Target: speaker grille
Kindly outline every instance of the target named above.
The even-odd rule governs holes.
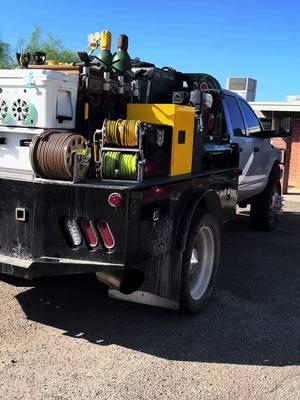
[[[23,121],[28,117],[29,113],[29,107],[26,101],[22,99],[18,99],[13,102],[12,109],[13,116],[16,121]]]
[[[3,120],[7,117],[8,113],[8,106],[6,102],[2,99],[0,99],[0,120],[3,119]]]

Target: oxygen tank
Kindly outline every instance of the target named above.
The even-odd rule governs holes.
[[[117,47],[118,49],[116,53],[114,54],[112,62],[112,67],[115,72],[120,73],[124,73],[129,70],[130,70],[131,66],[131,59],[127,51],[128,47],[128,36],[123,34],[121,34],[118,38]]]

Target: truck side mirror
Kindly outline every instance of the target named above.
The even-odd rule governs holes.
[[[258,134],[252,136],[256,136],[262,138],[268,138],[285,137],[289,137],[291,134],[291,132],[288,132],[284,129],[280,127],[278,130],[263,130],[258,133]]]

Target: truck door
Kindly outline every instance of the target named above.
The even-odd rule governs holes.
[[[226,93],[225,96],[225,108],[224,106],[227,121],[227,125],[232,143],[238,143],[240,151],[240,161],[239,166],[242,172],[239,178],[238,197],[238,201],[241,201],[251,197],[252,189],[252,183],[254,178],[253,174],[254,174],[253,164],[254,160],[254,153],[253,140],[248,136],[248,132],[239,106],[235,96]]]
[[[253,171],[252,180],[252,190],[259,193],[263,191],[264,187],[267,185],[269,174],[271,170],[273,163],[273,153],[271,144],[269,139],[264,138],[259,135],[262,130],[260,122],[256,115],[249,105],[243,99],[239,98],[238,101],[239,104],[246,123],[247,130],[247,134],[251,139],[253,146],[253,155],[254,157],[252,167],[252,173]]]

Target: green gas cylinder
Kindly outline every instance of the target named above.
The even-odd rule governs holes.
[[[118,49],[116,53],[114,54],[112,62],[112,67],[115,72],[119,73],[123,73],[131,69],[131,59],[127,51],[128,47],[128,36],[123,34],[121,34],[118,38],[117,47]]]

